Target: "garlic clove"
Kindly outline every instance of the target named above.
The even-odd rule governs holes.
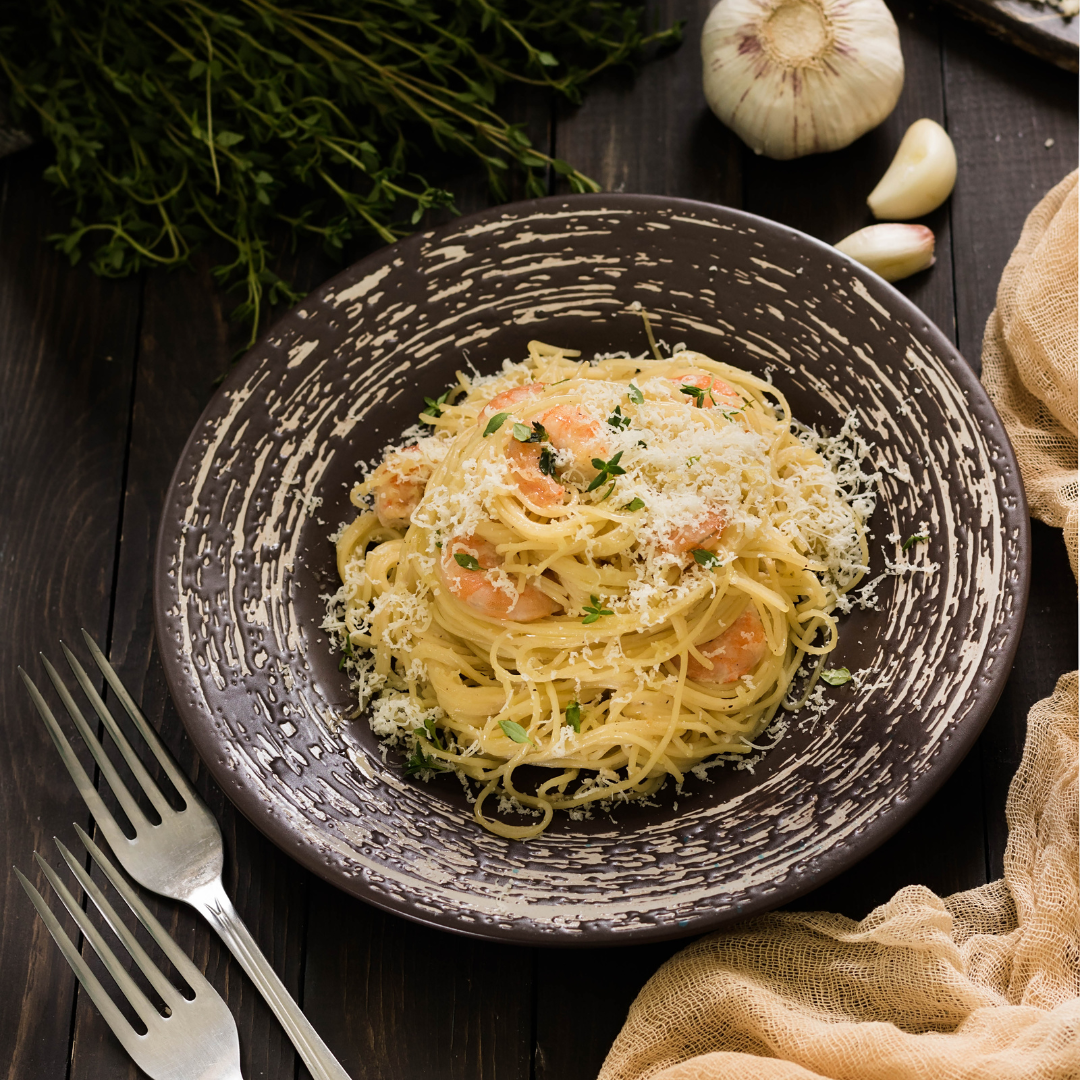
[[[925,226],[894,223],[871,225],[850,235],[835,245],[838,250],[877,273],[887,281],[896,281],[916,273],[933,265],[935,241],[933,232]]]
[[[957,175],[957,160],[953,143],[946,131],[933,120],[926,118],[917,121],[908,128],[888,169],[866,201],[877,219],[906,220],[923,216],[941,205],[951,194]]]
[[[782,160],[842,148],[884,120],[893,110],[903,85],[904,69],[896,24],[883,0],[720,0],[707,17],[701,39],[705,95],[712,111],[757,153]]]

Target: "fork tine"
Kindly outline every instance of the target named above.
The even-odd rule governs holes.
[[[91,899],[107,923],[122,943],[153,987],[171,1009],[177,1006],[182,995],[145,951],[128,928],[120,919],[100,888],[61,841],[54,836],[54,841],[68,866],[86,893]],[[116,879],[100,852],[95,849],[92,853],[100,860],[100,864],[111,882],[116,885]],[[121,891],[121,896],[130,904],[129,896]],[[158,930],[165,934],[157,921],[153,920]]]
[[[34,857],[59,898],[76,922],[83,934],[100,958],[103,965],[120,990],[149,1029],[162,1019],[161,1015],[123,967],[107,943],[57,874],[36,851]]]
[[[81,664],[64,642],[60,642],[66,658],[81,687],[121,753],[142,789],[163,819],[175,813],[164,797],[158,785],[151,777],[126,738],[90,680]],[[182,797],[184,789],[179,789]]]
[[[89,836],[77,823],[73,823],[80,840],[108,878],[112,885],[135,914],[147,931],[191,988],[197,995],[209,985],[202,972],[179,946],[141,900],[136,892]],[[75,865],[61,844],[65,856],[74,871]]]
[[[121,852],[132,843],[122,832],[111,812],[106,806],[78,760],[70,744],[37,687],[24,670],[19,666],[18,671],[33,701],[38,712],[45,724],[66,768],[89,809],[114,851]]]
[[[150,827],[150,822],[131,795],[100,742],[86,721],[70,693],[53,666],[43,654],[39,654],[40,659],[67,711],[102,772],[106,780],[138,834]]]
[[[199,800],[199,797],[169,751],[129,694],[110,662],[86,630],[82,629],[83,638],[97,666],[176,789],[186,801]]]
[[[16,866],[12,868],[41,918],[91,1000],[128,1053],[133,1055],[138,1048],[140,1036],[136,1033],[105,990],[38,891]]]

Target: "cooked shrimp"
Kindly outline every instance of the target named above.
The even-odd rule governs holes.
[[[591,463],[593,458],[606,459],[609,453],[608,442],[604,439],[602,425],[578,405],[560,405],[549,410],[540,417],[540,422],[546,431],[551,445],[557,450],[570,453],[573,457],[573,468],[585,478],[591,480],[597,473]]]
[[[713,684],[725,684],[733,682],[750,673],[761,661],[769,650],[763,624],[752,602],[725,631],[715,638],[697,647],[698,651],[710,662],[711,666],[704,665],[693,656],[688,657],[687,677],[697,681]]]
[[[373,493],[375,512],[381,524],[386,527],[402,529],[409,527],[412,513],[419,505],[432,472],[430,463],[425,460],[418,445],[414,444],[389,455],[374,472],[368,482],[368,489]]]
[[[512,388],[495,395],[483,408],[478,417],[477,424],[485,424],[493,416],[500,412],[511,411],[513,407],[542,393],[544,389],[544,384],[535,382]]]
[[[524,498],[533,505],[542,508],[546,508],[563,504],[566,493],[566,489],[552,477],[542,472],[539,464],[543,446],[533,443],[523,443],[511,437],[507,447],[507,457],[518,488]]]
[[[519,592],[497,583],[489,572],[503,565],[494,545],[476,536],[456,538],[445,545],[438,568],[441,579],[451,594],[468,606],[483,615],[496,619],[529,622],[546,617],[558,610],[559,605],[535,586],[527,585]],[[454,555],[473,556],[480,568],[473,570],[459,564]]]
[[[702,395],[697,397],[696,402],[699,406],[707,409],[717,405],[736,407],[743,405],[742,398],[735,389],[721,379],[712,377],[709,373],[695,370],[668,377],[679,386],[693,387],[703,391]],[[692,400],[689,394],[687,400]]]
[[[702,518],[690,525],[674,529],[659,540],[657,545],[662,551],[672,554],[683,554],[695,548],[709,548],[715,545],[727,522],[726,514],[721,510],[710,510]]]
[[[591,463],[593,457],[606,457],[608,449],[600,424],[581,408],[574,405],[560,405],[549,410],[538,418],[546,433],[548,445],[554,450],[568,452],[573,458],[572,468],[580,478],[590,480],[597,474]],[[536,507],[545,508],[563,504],[567,490],[557,480],[541,471],[540,462],[543,445],[532,443],[522,443],[511,437],[508,442],[506,454],[519,489],[525,499]]]

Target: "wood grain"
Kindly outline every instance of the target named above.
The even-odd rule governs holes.
[[[746,152],[744,209],[792,226],[831,244],[876,221],[865,201],[889,165],[906,130],[915,120],[925,117],[946,123],[937,21],[933,13],[917,2],[902,0],[890,5],[898,24],[905,64],[905,83],[896,108],[885,122],[846,148],[833,153],[813,155],[791,161],[775,161]],[[948,203],[919,221],[935,232],[937,264],[932,268],[895,285],[918,306],[950,337],[955,337],[952,286],[952,244]]]
[[[139,281],[105,282],[79,267],[73,271],[41,238],[66,222],[67,213],[52,203],[39,178],[48,158],[31,149],[0,164],[0,418],[0,556],[0,609],[4,614],[0,638],[5,663],[0,668],[0,713],[4,726],[4,751],[0,759],[0,865],[18,864],[46,895],[49,891],[31,858],[35,848],[53,858],[53,834],[72,839],[71,821],[88,822],[88,816],[14,670],[19,663],[44,680],[35,655],[41,649],[58,659],[58,637],[75,635],[81,625],[104,637],[108,624],[138,316]],[[75,981],[11,871],[5,869],[0,884],[0,969],[4,977],[0,1013],[0,1075],[11,1079],[64,1077],[69,1051]]]
[[[698,44],[702,24],[712,4],[710,0],[662,1],[647,4],[647,24],[669,25],[678,20],[687,20],[682,47],[648,64],[635,79],[629,71],[612,72],[597,82],[577,111],[561,110],[555,134],[555,152],[598,182],[604,191],[664,194],[740,207],[742,192],[740,141],[711,116],[701,91],[701,65]]]
[[[971,33],[963,22],[943,13],[943,63],[949,132],[955,144],[959,163],[957,184],[950,202],[954,242],[964,259],[955,269],[957,335],[960,350],[979,371],[984,326],[993,307],[1000,275],[1020,235],[1026,216],[1047,191],[1077,166],[1078,148],[1076,79],[988,37]]]
[[[166,688],[154,645],[151,568],[162,498],[182,447],[246,331],[227,319],[231,304],[212,283],[209,256],[200,259],[196,270],[150,277],[146,288],[132,416],[130,446],[124,497],[110,656],[122,679],[205,799],[220,824],[226,847],[225,885],[236,906],[275,969],[295,996],[299,991],[305,922],[307,875],[244,820],[203,769],[185,735]],[[190,907],[143,893],[153,911],[229,1003],[239,1026],[244,1074],[283,1080],[295,1076],[295,1052],[268,1007],[220,941]],[[79,995],[71,1080],[123,1074],[131,1065],[95,1009]],[[318,275],[329,269],[316,255]]]
[[[665,961],[690,942],[686,940],[585,952],[553,949],[539,951],[537,965],[538,994],[536,1019],[535,1080],[593,1080],[598,1069],[623,1024],[631,1004],[642,986]]]
[[[319,914],[309,920],[308,951],[304,997],[305,1010],[320,1031],[338,1036],[331,1044],[354,1080],[528,1080],[533,1006],[533,950],[480,942],[413,924],[370,907],[317,880],[312,882],[312,911]]]

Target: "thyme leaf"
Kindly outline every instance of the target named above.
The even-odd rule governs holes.
[[[580,705],[576,700],[568,705],[565,711],[565,723],[571,727],[576,733],[580,733]]]
[[[509,412],[500,412],[491,417],[482,435],[486,437],[498,431],[510,414]]]
[[[541,472],[550,477],[554,478],[556,474],[556,462],[555,455],[550,448],[544,447],[541,451],[538,462],[538,466]]]
[[[928,542],[930,538],[928,534],[915,534],[907,538],[902,545],[902,551],[905,552],[911,547],[920,542]]]
[[[821,670],[820,679],[827,684],[834,686],[840,686],[852,680],[852,673],[845,667],[829,669]]]
[[[583,610],[588,613],[582,620],[583,625],[587,625],[597,622],[601,616],[614,615],[614,611],[602,607],[599,598],[595,595],[590,595],[591,604],[583,606]]]
[[[629,386],[628,395],[629,400],[633,403],[639,405],[644,403],[644,397],[642,391],[635,385],[632,382]]]
[[[598,470],[598,474],[585,491],[592,491],[598,488],[610,478],[624,474],[625,470],[618,464],[624,451],[619,451],[608,462],[598,458],[592,458],[592,466]]]
[[[692,554],[697,564],[706,569],[714,569],[721,565],[722,561],[720,557],[714,553],[704,549],[693,549]]]
[[[339,659],[338,670],[343,671],[348,661],[354,659],[355,655],[354,647],[349,636],[346,634],[343,641],[342,648],[342,654]]]
[[[443,415],[442,405],[446,403],[451,391],[447,390],[437,398],[425,397],[426,407],[421,411],[420,418],[422,422],[429,423]]]
[[[470,571],[478,571],[482,569],[481,565],[475,557],[469,554],[459,552],[454,554],[454,558],[458,565]]]
[[[404,771],[407,776],[426,770],[437,771],[449,771],[450,766],[439,759],[427,753],[421,739],[427,738],[432,745],[440,750],[444,748],[438,737],[434,720],[430,716],[424,720],[423,727],[415,729],[414,734],[416,741],[413,752],[405,764]]]
[[[708,392],[706,389],[692,386],[682,386],[679,391],[694,398],[696,407],[702,409],[705,397]]]
[[[513,721],[505,720],[500,720],[499,725],[505,735],[513,741],[520,744],[529,743],[533,743],[533,741],[521,725]]]

